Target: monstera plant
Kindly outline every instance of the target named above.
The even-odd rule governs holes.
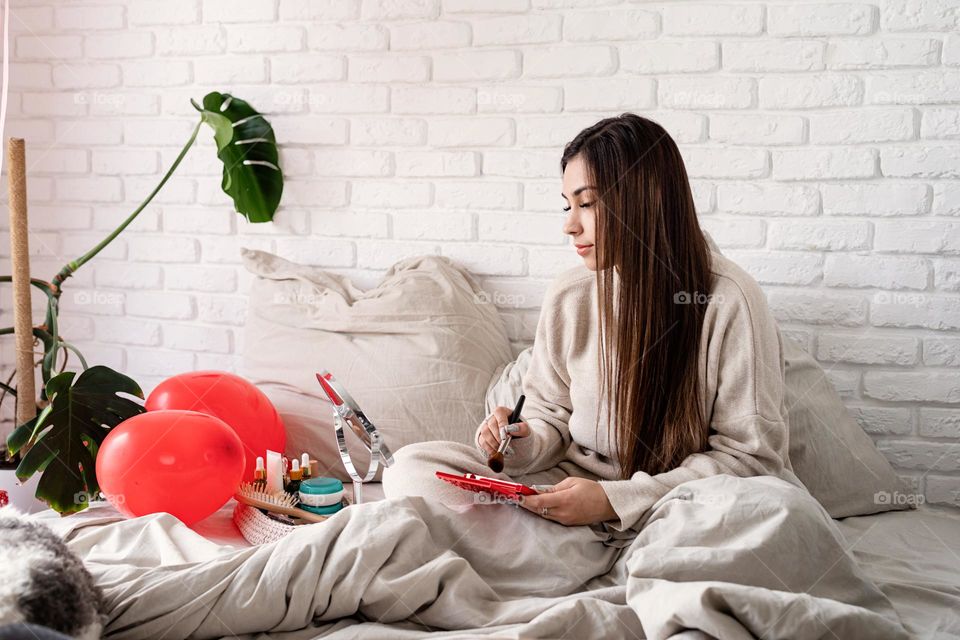
[[[204,97],[202,106],[191,100],[200,115],[190,137],[169,169],[143,202],[112,232],[88,252],[63,266],[50,281],[31,278],[31,284],[45,294],[47,305],[44,323],[33,328],[34,339],[43,345],[43,356],[39,363],[43,382],[38,398],[17,398],[12,374],[5,383],[0,380],[0,404],[8,396],[19,402],[37,402],[39,412],[35,418],[17,426],[6,440],[8,454],[18,459],[16,474],[21,481],[41,471],[36,496],[62,514],[80,511],[87,506],[86,497],[98,494],[100,488],[95,475],[95,460],[98,448],[110,429],[126,419],[144,411],[143,405],[133,398],[145,398],[141,388],[134,380],[106,366],[89,366],[78,349],[59,334],[58,307],[64,282],[118,236],[146,207],[173,174],[193,144],[204,122],[212,128],[219,158],[223,164],[221,189],[232,198],[235,210],[252,223],[271,221],[281,199],[283,184],[274,132],[267,120],[246,102],[228,94],[213,92]],[[76,355],[82,368],[80,373],[65,370],[70,352]],[[2,328],[0,334],[13,334],[13,328]],[[0,276],[0,282],[11,282],[11,276]]]

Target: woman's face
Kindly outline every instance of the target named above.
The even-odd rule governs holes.
[[[594,246],[595,234],[595,218],[597,191],[587,181],[585,167],[581,157],[577,155],[568,162],[564,170],[562,195],[565,201],[564,209],[567,213],[562,232],[571,236],[577,252],[583,259],[588,269],[597,271],[596,251]]]

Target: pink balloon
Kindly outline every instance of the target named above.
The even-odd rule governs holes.
[[[199,412],[178,410],[159,410],[140,414],[124,421],[111,430],[101,444],[96,459],[96,475],[102,491],[119,511],[131,517],[166,511],[189,525],[209,516],[225,504],[237,490],[243,476],[245,462],[242,443],[236,433],[220,419]]]
[[[244,378],[227,372],[207,370],[180,374],[161,382],[149,395],[145,405],[148,412],[163,409],[176,409],[196,411],[217,417],[231,426],[243,442],[246,461],[244,476],[245,480],[253,480],[256,456],[264,456],[267,449],[283,453],[286,445],[285,427],[277,411],[264,393]]]

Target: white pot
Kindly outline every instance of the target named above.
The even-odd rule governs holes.
[[[24,513],[35,513],[48,509],[48,505],[37,499],[35,495],[41,474],[37,472],[25,482],[21,482],[16,476],[14,470],[2,469],[0,473],[0,489],[7,492],[11,506]]]

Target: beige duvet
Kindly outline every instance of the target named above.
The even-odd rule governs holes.
[[[619,637],[630,638],[903,638],[907,637],[885,595],[858,569],[834,523],[808,493],[773,477],[741,478],[724,475],[683,483],[662,498],[648,513],[636,538],[621,550],[607,545],[593,528],[562,526],[508,504],[475,504],[452,508],[415,496],[351,506],[325,522],[306,526],[278,542],[258,547],[234,548],[213,543],[164,513],[124,521],[111,511],[94,509],[77,517],[46,520],[84,560],[105,593],[112,612],[106,626],[107,638],[389,638],[420,637],[431,631],[438,637],[559,638]]]

